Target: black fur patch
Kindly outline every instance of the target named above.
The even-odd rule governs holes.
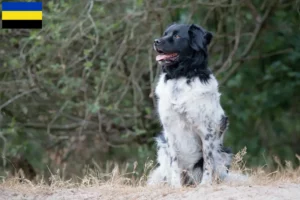
[[[196,168],[201,168],[203,171],[204,159],[202,158],[200,158],[196,164],[195,164],[193,168],[195,169]]]
[[[229,120],[227,116],[223,115],[220,122],[220,131],[219,136],[221,136],[227,129],[229,124]]]
[[[210,76],[212,73],[209,69],[205,69],[207,66],[207,61],[203,62],[205,61],[197,61],[193,66],[192,64],[187,62],[180,64],[178,64],[178,66],[174,68],[171,66],[167,68],[164,68],[163,66],[163,72],[167,73],[165,77],[165,81],[172,79],[177,79],[181,77],[186,77],[187,79],[187,84],[190,84],[195,78],[199,78],[199,80],[203,83],[208,83]],[[198,66],[196,63],[198,62]]]
[[[190,181],[190,178],[187,172],[186,171],[182,171],[181,174],[181,184],[184,185],[189,185]]]
[[[205,136],[205,140],[208,140],[214,136],[212,134],[208,134]]]
[[[221,150],[221,152],[224,152],[228,154],[232,154],[232,149],[229,147],[223,147],[222,145]]]
[[[187,171],[182,171],[181,174],[181,184],[185,186],[191,186],[195,185],[194,179],[191,177]]]

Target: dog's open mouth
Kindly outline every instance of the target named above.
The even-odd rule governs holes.
[[[177,58],[178,54],[176,53],[172,53],[168,54],[164,53],[161,53],[156,56],[156,61],[173,61]]]

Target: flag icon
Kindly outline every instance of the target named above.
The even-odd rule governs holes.
[[[42,2],[2,2],[2,28],[5,29],[41,29],[42,27]]]

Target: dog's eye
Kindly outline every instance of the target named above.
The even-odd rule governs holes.
[[[174,38],[179,39],[180,37],[180,36],[176,34],[175,33]]]

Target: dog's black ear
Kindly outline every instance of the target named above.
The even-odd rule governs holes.
[[[206,32],[205,36],[204,36],[206,44],[207,45],[209,45],[213,37],[212,33],[210,32]]]
[[[213,36],[212,33],[208,32],[201,27],[194,24],[193,24],[189,27],[190,45],[195,51],[206,50],[206,46],[211,42]]]

